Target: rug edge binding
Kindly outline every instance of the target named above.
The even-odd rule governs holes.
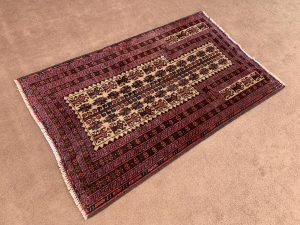
[[[230,36],[220,25],[216,22],[204,11],[201,12],[214,24],[225,34],[228,38],[229,39],[240,48],[241,51],[248,57],[254,61],[267,72],[273,77],[280,83],[284,86],[286,86],[284,82],[279,78],[275,75],[268,69],[264,66],[257,60],[252,56],[247,53],[238,42],[234,41],[236,40]]]
[[[40,129],[45,138],[50,146],[51,149],[54,155],[58,165],[61,174],[69,192],[71,195],[75,203],[82,215],[85,220],[89,219],[88,218],[88,215],[84,210],[69,180],[66,172],[62,164],[62,161],[57,149],[52,139],[47,132],[44,126],[35,113],[28,100],[19,81],[16,79],[14,81],[21,96],[26,106],[34,120]]]

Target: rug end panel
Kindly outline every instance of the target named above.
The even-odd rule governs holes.
[[[84,219],[87,220],[88,216],[88,215],[84,210],[73,188],[70,183],[66,172],[62,164],[61,158],[55,145],[52,139],[47,132],[44,126],[34,111],[29,102],[23,90],[22,86],[18,80],[14,80],[14,81],[21,96],[26,106],[34,120],[40,129],[45,138],[50,146],[51,149],[54,155],[58,165],[60,171],[67,188],[73,199],[75,203],[75,204],[79,209]]]

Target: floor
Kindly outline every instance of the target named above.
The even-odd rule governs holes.
[[[294,0],[209,0],[174,0],[129,0],[125,1],[107,0],[91,0],[87,1],[73,0],[50,1],[28,0],[0,0],[0,167],[0,225],[63,225],[98,224],[107,225],[122,224],[165,225],[198,224],[271,225],[300,224],[300,109],[299,105],[300,93],[299,63],[300,59],[300,0]],[[49,146],[22,101],[13,81],[16,78],[88,52],[98,49],[196,12],[203,10],[220,25],[249,53],[285,82],[287,88],[236,120],[173,162],[98,214],[85,222],[67,190]]]

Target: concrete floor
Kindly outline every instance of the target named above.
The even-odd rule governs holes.
[[[58,0],[0,0],[0,172],[0,224],[11,225],[61,225],[100,224],[104,225],[135,224],[151,225],[214,224],[271,225],[300,224],[300,112],[299,108],[300,90],[300,78],[299,74],[300,50],[300,0],[212,0],[208,1],[200,0],[169,1],[165,0],[129,0],[125,1],[105,0],[100,1]],[[218,23],[249,53],[285,82],[287,88],[233,122],[188,152],[89,220],[84,221],[67,190],[49,146],[23,103],[13,81],[16,78],[74,57],[106,46],[188,15],[203,10]]]

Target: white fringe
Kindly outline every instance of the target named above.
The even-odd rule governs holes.
[[[211,18],[209,17],[205,11],[202,11],[205,16],[214,24],[228,37],[231,41],[239,47],[241,51],[245,54],[251,59],[254,61],[266,71],[271,75],[278,81],[283,85],[285,86],[284,82],[281,80],[266,68],[259,62],[253,57],[248,54],[228,33],[227,34],[224,30],[224,29]]]
[[[83,209],[76,194],[69,181],[65,170],[62,164],[61,158],[58,153],[57,149],[55,146],[53,141],[47,132],[44,126],[38,118],[37,116],[30,105],[28,100],[18,80],[14,80],[16,84],[17,88],[21,95],[25,104],[29,111],[31,115],[39,127],[50,146],[52,150],[58,165],[58,166],[68,190],[73,198],[74,201],[76,205],[79,209],[81,213],[85,220],[87,219],[87,215]]]

